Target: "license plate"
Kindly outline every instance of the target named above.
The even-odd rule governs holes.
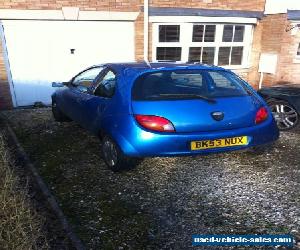
[[[191,144],[191,150],[200,150],[214,148],[230,147],[232,146],[247,145],[248,143],[248,137],[246,136],[239,136],[241,137],[224,138],[220,139],[210,140],[192,141]]]

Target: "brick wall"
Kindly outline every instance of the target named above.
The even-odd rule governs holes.
[[[82,10],[102,10],[107,11],[111,10],[118,11],[118,10],[123,11],[139,11],[142,1],[140,0],[1,0],[0,4],[0,8],[23,9],[51,9],[58,10],[64,7],[78,7]]]
[[[7,73],[5,69],[3,53],[2,48],[2,44],[0,39],[0,110],[4,109],[8,109],[12,107],[12,103],[10,91],[8,82],[7,77]]]
[[[143,4],[143,0],[2,0],[0,3],[0,8],[25,9],[60,9],[63,7],[74,6],[78,7],[82,10],[111,10],[134,11],[138,11]],[[264,9],[265,0],[249,0],[247,1],[237,0],[170,0],[150,0],[150,5],[158,7],[184,7],[207,8],[227,9],[242,10],[252,10],[263,11]]]
[[[175,7],[198,8],[218,9],[241,10],[264,11],[265,0],[247,0],[249,1],[243,0],[184,0],[186,1],[180,0],[150,0],[150,5],[152,6],[167,7]]]
[[[297,51],[300,41],[300,31],[297,31],[297,33],[293,35],[291,31],[287,32],[284,31],[283,34],[281,42],[280,58],[278,64],[278,73],[276,76],[276,82],[285,82],[300,83],[300,60],[296,60],[296,55]],[[290,24],[288,23],[290,22],[286,21],[286,25]]]
[[[254,28],[252,44],[252,48],[250,49],[251,53],[249,66],[251,67],[248,70],[248,74],[241,75],[244,79],[250,83],[254,88],[258,88],[259,76],[258,69],[259,63],[259,59],[261,51],[262,38],[263,28],[261,21],[257,23],[257,24]]]
[[[265,86],[273,85],[282,82],[296,82],[300,83],[300,63],[295,63],[295,59],[298,46],[300,39],[300,32],[294,35],[293,36],[291,31],[287,32],[285,30],[288,24],[291,24],[287,19],[287,14],[275,14],[273,15],[269,15],[264,18],[262,22],[263,28],[261,48],[261,53],[276,53],[278,56],[277,70],[276,74],[264,74],[264,78],[263,82]]]
[[[275,15],[269,15],[265,17],[262,21],[263,30],[262,37],[261,52],[264,53],[273,53],[278,54],[278,55],[280,59],[280,51],[281,51],[283,35],[285,31],[286,14],[277,14]],[[275,75],[271,74],[264,74],[264,78],[263,82],[266,86],[274,84],[276,81],[276,73]],[[279,70],[279,68],[277,65],[277,70]]]
[[[137,61],[141,61],[144,60],[144,24],[143,22],[144,16],[142,12],[138,17],[135,23],[135,58]],[[149,31],[148,40],[149,42],[148,47],[148,60],[152,62],[152,25],[150,22],[148,27]]]
[[[135,22],[135,59],[139,61],[139,60],[143,60],[144,46],[143,47],[144,41],[144,21],[143,23],[144,16],[142,12],[138,17]]]

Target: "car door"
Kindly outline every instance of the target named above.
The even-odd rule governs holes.
[[[82,109],[82,104],[85,100],[90,98],[90,94],[91,90],[90,89],[93,85],[94,81],[103,69],[104,67],[98,66],[100,67],[93,67],[83,71],[77,75],[70,81],[69,88],[65,91],[62,106],[63,111],[66,113],[68,117],[82,125],[83,120]]]
[[[111,69],[107,67],[99,76],[96,80],[92,89],[91,90],[90,97],[85,99],[81,103],[82,107],[83,123],[82,123],[84,127],[92,132],[97,133],[101,127],[103,116],[105,112],[109,111],[110,105],[112,104],[112,100],[115,93],[117,78],[116,73]]]

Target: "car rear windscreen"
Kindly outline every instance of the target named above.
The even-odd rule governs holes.
[[[158,100],[181,99],[192,99],[193,96],[200,96],[209,98],[228,97],[246,96],[248,94],[245,88],[245,84],[239,77],[232,73],[227,71],[209,70],[166,70],[154,72],[146,73],[140,76],[135,82],[132,89],[132,96],[133,100]]]

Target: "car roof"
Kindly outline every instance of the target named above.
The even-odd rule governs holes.
[[[196,63],[186,63],[164,62],[151,63],[141,62],[129,62],[127,63],[114,63],[102,64],[102,66],[104,65],[116,70],[125,72],[126,71],[130,71],[131,73],[135,72],[136,73],[140,73],[150,71],[160,70],[179,69],[204,69],[209,70],[207,69],[214,70],[226,70],[223,68],[211,65]]]

